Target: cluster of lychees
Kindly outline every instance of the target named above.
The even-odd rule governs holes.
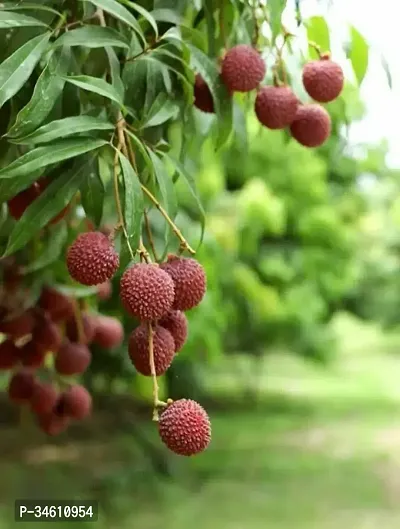
[[[229,94],[236,92],[250,92],[257,89],[255,104],[255,114],[262,125],[273,130],[289,128],[292,137],[305,147],[317,147],[323,144],[329,137],[331,130],[331,121],[329,113],[319,103],[326,103],[335,100],[341,93],[344,83],[344,76],[341,67],[330,59],[330,53],[320,54],[320,58],[309,62],[303,67],[302,78],[304,87],[309,96],[318,103],[303,104],[288,85],[282,83],[276,79],[273,85],[260,86],[266,74],[266,65],[258,51],[249,45],[240,44],[228,50],[222,61],[220,75],[221,80],[226,87]],[[214,113],[214,100],[209,87],[201,75],[197,73],[194,86],[195,106],[204,112]]]
[[[156,377],[164,374],[171,364],[175,356],[182,348],[186,341],[188,333],[188,323],[184,312],[196,307],[202,300],[206,291],[206,276],[203,268],[195,259],[169,255],[166,261],[159,264],[149,262],[147,258],[140,262],[133,264],[124,271],[120,283],[120,299],[125,310],[141,322],[130,335],[128,343],[129,357],[136,370],[142,375]],[[203,408],[196,402],[186,399],[162,403],[155,394],[155,409],[162,408],[160,417],[156,414],[161,439],[169,449],[180,455],[194,455],[204,450],[210,442],[211,430],[209,418]],[[81,233],[67,251],[67,266],[72,279],[84,285],[98,285],[112,278],[119,267],[119,258],[112,241],[112,237],[97,231]]]
[[[0,332],[5,337],[0,344],[0,370],[10,372],[8,395],[10,400],[21,405],[27,405],[33,413],[40,428],[49,435],[55,435],[64,431],[73,420],[81,420],[89,415],[92,407],[92,398],[88,391],[81,385],[74,382],[70,377],[82,374],[88,368],[91,361],[91,353],[88,347],[90,343],[96,343],[105,348],[113,348],[123,341],[123,328],[118,320],[104,315],[83,312],[81,316],[82,331],[78,331],[75,300],[50,286],[44,286],[35,306],[24,309],[19,307],[19,295],[23,299],[26,293],[23,287],[21,274],[11,266],[4,266],[3,271],[0,320]],[[100,285],[98,294],[101,298],[110,293],[110,285]]]

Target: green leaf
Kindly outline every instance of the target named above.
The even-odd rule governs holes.
[[[0,107],[17,93],[30,76],[34,68],[38,62],[48,43],[51,33],[47,32],[32,39],[19,48],[0,65]]]
[[[103,146],[107,144],[106,141],[98,139],[85,139],[80,138],[76,139],[66,139],[50,145],[42,146],[38,147],[16,159],[7,166],[0,170],[0,179],[6,179],[15,178],[19,176],[24,175],[60,161],[72,158]]]
[[[2,29],[6,28],[21,27],[32,27],[41,26],[48,27],[45,23],[32,17],[17,13],[4,11],[0,11],[0,28]]]
[[[165,156],[171,161],[180,175],[186,182],[190,192],[194,199],[196,203],[198,210],[200,218],[201,228],[201,234],[199,244],[200,247],[204,237],[205,223],[205,212],[202,204],[200,198],[197,188],[196,183],[194,176],[188,172],[182,163],[168,155]]]
[[[25,136],[35,130],[46,118],[54,106],[64,87],[65,81],[58,76],[59,73],[63,74],[68,69],[71,57],[69,49],[57,50],[52,56],[49,62],[39,77],[34,89],[31,100],[27,104],[18,114],[15,122],[8,132],[6,136],[11,137]]]
[[[53,8],[42,4],[23,2],[17,4],[14,2],[6,2],[2,3],[2,7],[7,10],[11,10],[15,11],[20,10],[24,10],[45,11],[50,12],[61,17],[61,13]]]
[[[171,9],[156,9],[150,12],[150,13],[154,19],[154,20],[162,22],[168,22],[172,24],[179,25],[183,24],[182,23],[182,17],[177,13]]]
[[[269,0],[268,4],[270,19],[269,21],[272,35],[272,46],[275,42],[276,38],[281,31],[281,22],[282,14],[285,8],[286,8],[287,0]]]
[[[156,38],[158,38],[158,27],[156,22],[152,14],[141,6],[134,2],[130,0],[120,0],[122,4],[123,3],[139,13],[151,26],[153,28]]]
[[[208,52],[210,57],[216,57],[217,52],[216,47],[216,24],[215,20],[214,15],[215,4],[213,0],[204,0],[204,8],[207,27]]]
[[[121,72],[120,63],[116,54],[114,50],[110,47],[106,47],[105,50],[109,60],[111,77],[112,85],[122,101],[124,100],[125,88],[121,78]]]
[[[82,115],[84,116],[74,116],[56,120],[45,125],[44,125],[32,133],[22,138],[16,139],[11,139],[10,141],[17,144],[34,144],[47,143],[62,137],[62,138],[80,133],[101,130],[111,130],[115,128],[113,124],[103,118],[88,116]]]
[[[79,76],[71,76],[63,78],[68,82],[71,83],[86,91],[92,92],[105,97],[117,103],[120,107],[124,106],[120,95],[113,86],[102,79],[95,77],[83,75]]]
[[[145,127],[152,127],[160,125],[164,123],[170,119],[176,117],[178,110],[178,106],[172,101],[168,97],[168,95],[161,91],[158,95],[151,106],[142,126]]]
[[[125,196],[124,203],[124,220],[131,247],[135,250],[138,246],[141,233],[141,227],[144,209],[144,205],[143,194],[139,178],[137,174],[128,160],[120,151],[119,153],[120,161],[124,185]]]
[[[160,158],[150,149],[146,148],[152,163],[154,174],[160,190],[162,205],[168,214],[171,220],[174,220],[178,210],[176,196],[172,180]],[[164,240],[165,244],[164,254],[166,252],[169,246],[169,241],[172,233],[169,224],[165,222]]]
[[[115,0],[82,0],[85,1],[89,1],[96,6],[101,9],[102,9],[114,17],[125,23],[131,27],[140,37],[146,46],[146,40],[144,36],[143,32],[139,24],[134,16],[128,10]]]
[[[97,166],[93,162],[91,167],[87,169],[82,185],[81,194],[81,202],[87,216],[92,220],[97,228],[100,224],[102,219],[105,194],[105,190],[104,185],[98,170],[96,171]]]
[[[66,32],[53,43],[53,47],[66,46],[83,46],[89,48],[102,48],[108,46],[120,47],[129,49],[129,43],[122,35],[112,28],[103,27],[91,25]]]
[[[62,174],[51,182],[41,195],[29,206],[15,226],[10,235],[4,256],[11,255],[24,246],[28,242],[60,212],[69,204],[74,196],[81,186],[86,174],[88,163],[86,157],[84,162],[80,161],[69,171]]]
[[[360,86],[366,74],[368,68],[369,54],[369,46],[359,31],[353,26],[351,26],[350,31],[351,39],[349,56],[355,76]]]
[[[38,171],[30,172],[25,175],[11,179],[11,180],[8,179],[0,180],[0,204],[6,202],[38,180],[42,174],[41,170]]]
[[[25,274],[35,272],[44,268],[57,261],[61,255],[68,236],[68,229],[66,223],[59,223],[55,226],[50,228],[51,230],[51,235],[46,242],[40,255],[33,261],[23,268],[23,273]]]
[[[306,23],[307,31],[307,36],[308,40],[314,43],[320,47],[322,52],[330,51],[330,37],[329,28],[326,21],[324,17],[320,16],[314,16],[309,19]],[[309,53],[311,57],[317,58],[318,54],[315,49],[311,46],[309,46]]]
[[[385,57],[382,54],[381,59],[381,63],[383,68],[386,75],[387,80],[389,88],[392,89],[393,87],[393,80],[389,64]]]
[[[98,293],[98,286],[91,287],[87,287],[79,285],[72,285],[58,284],[53,287],[58,291],[68,296],[76,298],[76,299],[85,298],[89,296],[94,295]]]

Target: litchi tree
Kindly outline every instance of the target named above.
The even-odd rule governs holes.
[[[187,394],[176,400],[160,398],[158,377],[166,373],[191,336],[186,316],[206,302],[207,274],[196,254],[204,235],[205,215],[196,184],[196,171],[190,166],[208,137],[214,152],[227,156],[247,133],[242,118],[251,114],[264,130],[286,135],[303,152],[329,143],[335,125],[326,102],[341,101],[345,76],[326,44],[324,19],[309,23],[308,44],[315,55],[304,56],[300,35],[308,21],[302,21],[297,3],[287,7],[298,20],[290,30],[281,21],[286,2],[228,0],[224,2],[153,0],[40,0],[36,2],[5,2],[0,6],[0,71],[1,155],[0,184],[1,210],[0,243],[2,280],[0,366],[9,373],[8,395],[16,404],[29,407],[39,427],[51,436],[63,432],[72,421],[85,419],[92,409],[89,381],[91,373],[139,373],[153,381],[153,416],[164,444],[179,455],[194,455],[204,450],[211,440],[211,427],[206,411]],[[349,57],[359,81],[367,67],[367,44],[353,27]],[[195,206],[188,216],[175,189],[184,184]],[[297,90],[292,68],[299,72],[304,92]]]

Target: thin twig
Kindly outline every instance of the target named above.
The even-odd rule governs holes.
[[[144,214],[145,226],[150,245],[153,255],[155,261],[158,262],[159,260],[157,256],[157,254],[153,237],[152,233],[148,214],[146,210],[145,209]]]
[[[85,342],[85,334],[82,315],[82,312],[78,302],[76,299],[72,299],[73,309],[74,313],[74,317],[77,330],[78,343],[82,344],[83,343]]]

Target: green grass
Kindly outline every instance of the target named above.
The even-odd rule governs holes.
[[[265,365],[265,375],[256,375],[260,382],[257,406],[250,412],[230,410],[212,414],[213,441],[207,453],[195,458],[171,458],[173,477],[166,479],[155,475],[132,437],[100,428],[94,419],[88,428],[98,429],[89,441],[67,440],[60,445],[36,445],[31,437],[26,450],[4,456],[0,463],[2,479],[0,483],[0,527],[14,527],[10,520],[14,498],[20,497],[98,497],[102,506],[100,522],[86,526],[102,529],[126,529],[136,527],[143,529],[306,529],[398,529],[400,524],[400,359],[395,354],[400,343],[399,336],[385,337],[376,329],[361,326],[346,319],[336,322],[343,341],[337,361],[327,371],[280,354],[272,355]],[[208,377],[209,386],[218,392],[233,396],[244,387],[242,373],[251,372],[251,364],[230,359],[231,369],[214,370]],[[287,406],[285,412],[271,411],[270,394],[290,404],[301,402],[301,406]],[[145,423],[142,428],[156,444],[157,438],[152,424]],[[16,431],[2,434],[3,453]],[[87,527],[72,523],[71,527]],[[53,524],[55,528],[69,526]]]

